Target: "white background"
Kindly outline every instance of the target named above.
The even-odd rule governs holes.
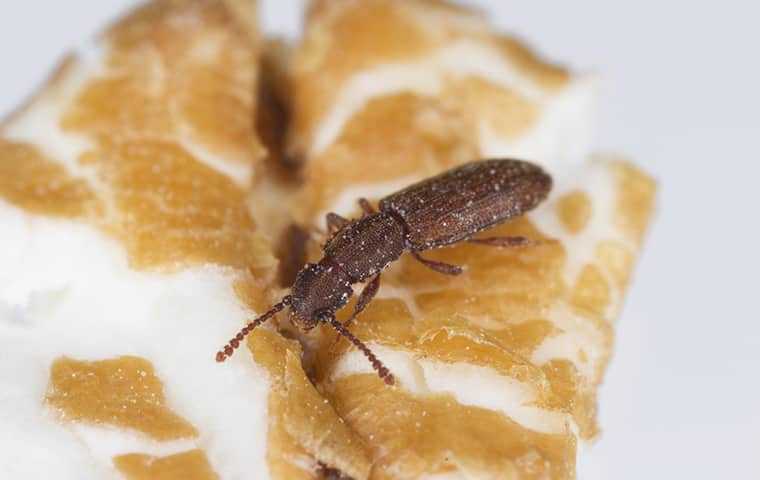
[[[758,276],[760,272],[760,232],[758,214],[760,206],[760,119],[760,9],[750,0],[701,1],[677,0],[640,0],[636,1],[578,0],[567,2],[542,0],[486,1],[468,2],[487,6],[500,26],[523,36],[548,56],[581,71],[600,72],[604,80],[599,106],[598,148],[628,153],[660,180],[659,212],[619,324],[617,348],[601,396],[602,437],[582,459],[580,480],[637,479],[727,479],[760,478],[760,324]],[[64,51],[80,43],[135,0],[6,1],[0,11],[0,114],[10,109],[38,85]],[[266,29],[295,34],[300,22],[300,0],[263,0]]]

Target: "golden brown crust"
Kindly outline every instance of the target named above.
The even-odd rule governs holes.
[[[304,164],[305,188],[297,215],[303,221],[313,221],[313,215],[324,211],[344,189],[358,184],[400,180],[411,175],[420,178],[482,155],[483,141],[487,136],[514,143],[529,134],[542,117],[546,101],[570,83],[570,75],[565,69],[546,63],[519,41],[493,32],[483,18],[467,9],[429,0],[372,0],[368,2],[329,0],[314,3],[307,18],[305,34],[292,59],[292,117],[289,152]],[[359,158],[372,168],[357,168],[350,164]],[[386,86],[399,84],[394,90]]]
[[[199,162],[178,145],[167,142],[144,140],[133,140],[124,142],[102,143],[100,149],[86,154],[81,162],[96,169],[101,180],[110,187],[111,216],[103,219],[105,227],[114,231],[123,242],[129,254],[132,266],[139,269],[164,268],[210,263],[241,268],[274,266],[267,242],[258,235],[245,206],[244,192],[225,175]]]
[[[141,454],[128,454],[115,457],[113,461],[116,468],[129,480],[218,480],[218,476],[213,470],[203,450],[197,449],[163,457],[157,457]]]
[[[65,135],[87,140],[84,153],[66,160],[32,141],[0,140],[0,198],[31,214],[86,221],[122,243],[134,269],[170,271],[205,264],[228,267],[239,301],[251,311],[262,311],[279,292],[271,288],[275,264],[271,244],[290,210],[306,225],[353,188],[372,189],[427,176],[481,156],[483,129],[502,139],[516,140],[530,134],[545,113],[544,97],[556,94],[572,80],[566,69],[545,63],[518,41],[492,32],[477,13],[438,0],[320,0],[312,3],[304,41],[292,55],[283,47],[263,63],[271,74],[266,85],[258,84],[261,47],[250,1],[243,0],[155,0],[106,31],[103,72],[89,78],[56,119]],[[464,276],[446,278],[405,257],[382,277],[384,292],[367,309],[352,329],[360,339],[421,364],[476,368],[531,393],[523,406],[560,421],[538,427],[506,408],[475,406],[452,394],[415,392],[403,383],[392,388],[343,364],[353,351],[344,340],[331,349],[334,335],[327,328],[310,339],[305,357],[298,343],[266,328],[255,332],[248,344],[256,362],[267,369],[273,386],[268,396],[267,464],[273,478],[316,478],[319,462],[355,478],[395,478],[461,471],[478,478],[573,478],[576,441],[570,422],[585,440],[596,435],[596,393],[614,340],[611,322],[629,280],[638,248],[653,208],[654,182],[629,164],[614,162],[601,166],[613,198],[582,187],[560,191],[540,213],[491,230],[487,236],[520,235],[540,242],[515,251],[465,244],[429,253],[428,258],[467,266]],[[114,424],[164,439],[198,435],[197,430],[166,407],[161,382],[139,359],[90,362],[64,359],[53,365],[47,402],[74,420]],[[430,59],[452,45],[464,43],[482,49],[513,69],[529,87],[510,86],[478,73],[454,74],[444,66],[435,71],[439,89],[402,89],[368,97],[342,120],[331,137],[320,130],[355,76],[391,63],[410,65]],[[138,453],[116,457],[113,462],[128,478],[217,478],[201,450],[158,458]],[[291,146],[305,164],[302,188],[270,167],[287,159],[281,135],[292,114]],[[86,374],[109,385],[105,395],[77,379]],[[119,395],[146,392],[117,414]],[[50,89],[79,67],[72,61],[54,79]],[[316,137],[328,139],[322,148],[312,149]],[[254,217],[267,226],[267,233],[257,230]],[[13,124],[42,97],[13,117]],[[598,218],[608,203],[611,218]],[[249,184],[249,169],[257,170],[257,179]],[[292,76],[286,76],[284,62],[290,61]]]
[[[449,110],[435,101],[409,93],[401,93],[370,101],[363,110],[357,113],[346,126],[338,139],[321,154],[308,160],[305,173],[306,184],[301,194],[303,201],[296,202],[298,216],[305,222],[311,222],[316,212],[324,211],[344,189],[352,185],[393,181],[402,178],[423,177],[468,160],[477,156],[477,149],[465,123]]]
[[[488,124],[493,133],[503,138],[518,138],[528,133],[539,119],[541,111],[538,105],[516,92],[505,88],[482,77],[473,75],[450,81],[441,93],[441,101],[447,105],[451,105],[452,109],[461,113],[467,124],[472,130],[477,125]]]
[[[634,255],[629,245],[613,240],[600,240],[596,248],[596,254],[585,263],[571,284],[566,282],[567,254],[562,243],[546,238],[526,218],[488,232],[488,236],[517,235],[548,242],[542,245],[511,251],[464,245],[428,253],[431,259],[468,266],[466,273],[453,279],[426,269],[409,258],[402,258],[399,267],[383,274],[383,284],[393,292],[407,292],[402,295],[374,300],[353,328],[353,332],[364,341],[412,354],[413,358],[431,362],[475,365],[494,370],[532,388],[536,394],[535,405],[546,412],[568,413],[578,427],[581,437],[587,439],[596,435],[596,388],[600,382],[612,344],[611,309],[627,284]],[[653,193],[651,181],[630,166],[612,163],[608,168],[616,188],[617,205],[626,205],[615,211],[615,218],[633,218],[651,215]],[[588,345],[578,344],[580,361],[594,366],[590,374],[569,360],[551,359],[543,363],[535,360],[539,347],[567,331],[569,319],[578,324],[579,332],[590,330],[595,332]],[[316,363],[322,381],[327,385],[344,381],[358,381],[356,374],[330,381],[335,368],[350,349],[344,340],[332,349],[334,334],[329,333],[320,349]],[[558,223],[563,218],[573,218],[565,227],[569,235],[584,234],[581,225],[589,223],[588,202],[598,202],[581,196],[576,192],[557,200]],[[350,401],[339,390],[329,387],[334,402]],[[377,449],[385,451],[384,441],[367,441]],[[425,471],[433,474],[437,467],[431,462]],[[641,230],[628,232],[635,238],[640,238]],[[630,195],[636,195],[635,208]]]
[[[557,214],[565,229],[574,234],[580,233],[588,224],[592,214],[592,201],[586,193],[580,190],[576,190],[565,194],[557,200]]]
[[[548,93],[555,92],[569,82],[569,75],[565,69],[544,62],[518,40],[493,33],[483,18],[474,11],[445,2],[429,0],[373,0],[365,2],[346,0],[326,0],[312,3],[303,40],[296,51],[293,63],[294,91],[293,99],[294,113],[291,150],[299,157],[313,151],[316,132],[343,90],[355,76],[385,65],[410,65],[420,61],[428,61],[444,49],[457,45],[479,48],[513,68]],[[441,78],[447,91],[433,96],[459,101],[459,108],[476,116],[483,105],[473,98],[473,104],[460,97],[474,91],[466,82],[457,87],[456,65],[447,65],[450,72]],[[494,100],[519,106],[518,118],[524,114],[526,100],[508,89],[502,94],[507,98]],[[513,134],[516,122],[526,125],[524,120],[511,120]],[[503,124],[506,117],[502,114],[500,120]]]
[[[192,142],[201,146],[225,161],[234,164],[253,164],[263,156],[263,148],[255,136],[252,113],[256,110],[255,97],[259,46],[224,3],[218,0],[178,1],[162,0],[146,4],[107,30],[105,39],[110,47],[105,61],[107,68],[103,75],[87,85],[61,121],[66,130],[103,137],[133,137]]]
[[[167,405],[161,380],[157,377],[150,362],[142,358],[125,356],[117,358],[92,362],[80,361],[69,358],[58,358],[51,367],[49,386],[45,399],[46,403],[57,411],[63,420],[70,422],[83,422],[134,429],[160,441],[192,437],[196,437],[198,433],[195,427],[172,411]]]
[[[643,238],[651,219],[655,204],[657,185],[654,179],[631,163],[624,160],[619,160],[614,163],[613,168],[617,182],[617,187],[619,192],[616,203],[617,221],[618,226],[624,231],[629,238],[638,244],[642,242]]]
[[[314,130],[346,78],[356,72],[384,62],[386,63],[422,56],[433,47],[430,40],[413,21],[402,14],[393,2],[372,0],[358,5],[354,2],[324,2],[313,10],[302,42],[294,60],[294,81],[296,85],[293,100],[295,114],[293,129],[294,134],[310,136],[309,132]],[[306,145],[299,145],[298,150],[306,150]]]
[[[311,472],[295,466],[304,464],[303,459],[313,458],[335,468],[356,479],[367,479],[370,468],[370,459],[363,442],[343,423],[327,400],[315,389],[301,368],[301,347],[294,340],[287,340],[277,333],[262,329],[251,335],[249,346],[256,362],[268,369],[274,385],[269,401],[269,433],[268,460],[271,471],[280,474],[275,478],[292,478],[284,475],[294,474],[304,478],[311,478]]]
[[[259,47],[245,31],[238,18],[221,0],[160,0],[146,4],[112,26],[103,36],[105,68],[83,85],[70,101],[55,97],[61,105],[60,127],[72,140],[86,138],[94,146],[77,158],[68,159],[65,168],[61,158],[45,158],[36,145],[5,141],[0,142],[0,170],[5,180],[0,182],[0,195],[11,203],[39,214],[82,217],[124,242],[134,268],[171,269],[206,263],[243,268],[275,267],[268,244],[257,232],[244,201],[245,189],[240,177],[230,177],[225,164],[233,171],[248,172],[261,159],[264,149],[254,131],[255,93]],[[53,78],[45,94],[37,96],[37,102],[45,102],[67,78],[74,78],[84,67],[73,60],[66,63]],[[253,8],[240,0],[238,16]],[[204,157],[211,156],[217,164],[208,164]]]
[[[263,41],[258,22],[258,5],[256,0],[224,0],[225,5],[240,27],[245,30],[254,46],[258,46]]]
[[[392,192],[392,185],[422,178],[481,156],[484,132],[506,143],[529,136],[546,114],[546,102],[567,87],[572,79],[566,69],[547,63],[515,39],[493,33],[478,16],[427,1],[374,0],[366,2],[330,0],[314,2],[307,18],[306,34],[293,56],[291,149],[303,159],[305,187],[295,203],[296,215],[304,222],[321,221],[318,215],[333,208],[347,209],[348,192]],[[535,220],[525,218],[489,231],[487,236],[520,235],[543,242],[520,250],[500,250],[465,244],[426,254],[430,259],[468,267],[463,275],[455,278],[442,276],[405,257],[382,276],[383,298],[375,299],[351,329],[362,341],[402,354],[419,368],[424,364],[479,367],[497,373],[531,392],[530,407],[573,423],[582,439],[596,436],[596,393],[614,341],[611,321],[619,307],[643,230],[652,211],[654,190],[647,176],[615,162],[593,167],[611,193],[585,188],[567,189],[562,185]],[[340,405],[367,402],[365,414],[353,424],[371,448],[375,467],[370,478],[386,478],[392,470],[397,476],[442,473],[440,459],[418,445],[437,444],[437,435],[417,437],[403,453],[416,459],[409,464],[388,454],[414,421],[409,418],[390,439],[369,431],[384,417],[385,407],[372,401],[383,394],[361,383],[362,373],[352,372],[351,348],[345,340],[332,347],[335,334],[325,327],[313,361],[317,379],[341,413]],[[489,76],[434,59],[454,46],[508,65],[511,73]],[[560,443],[558,456],[547,461],[553,478],[574,478],[574,467],[565,468],[562,458],[575,458],[575,442]],[[507,405],[500,415],[514,414],[519,427],[535,433],[543,428],[571,436],[564,424],[534,424]],[[406,82],[389,64],[411,78],[420,74],[439,83],[437,89]],[[392,78],[401,85],[396,91],[366,86],[375,75],[391,75],[377,79],[378,84]],[[488,465],[480,465],[477,475],[488,477]],[[451,398],[450,409],[468,408]],[[414,390],[403,384],[396,393]],[[345,320],[352,305],[341,312]]]
[[[241,304],[257,310],[263,308],[276,266],[270,242],[258,232],[245,200],[252,170],[261,166],[265,148],[255,130],[260,43],[252,3],[246,0],[156,0],[134,11],[108,29],[100,40],[102,68],[90,69],[77,60],[68,61],[36,98],[9,120],[5,132],[29,141],[0,139],[0,198],[32,215],[63,217],[88,223],[122,244],[134,269],[169,272],[199,265],[225,266]],[[160,441],[198,436],[198,430],[170,410],[163,395],[163,386],[147,360],[128,357],[98,361],[60,359],[51,366],[47,404],[74,422],[105,424],[137,430]],[[343,426],[334,439],[317,437],[323,424],[341,426],[335,414],[315,425],[304,411],[296,423],[282,422],[288,441],[273,442],[270,458],[291,449],[304,452],[304,463],[317,465],[315,458],[324,458],[361,478],[369,469],[366,457],[353,463],[334,453],[350,434]],[[158,458],[138,453],[115,457],[114,464],[129,478],[217,478],[201,450]],[[287,419],[299,411],[282,400],[291,389],[299,399],[323,402],[304,375],[297,357],[292,357],[285,378],[289,389],[270,393],[273,413],[281,406]],[[57,150],[19,126],[41,111],[67,148]],[[273,422],[271,437],[277,439],[277,426]],[[61,91],[63,83],[73,91]],[[299,435],[297,428],[311,435]]]
[[[496,45],[504,55],[508,56],[517,69],[547,90],[557,90],[567,85],[571,78],[569,71],[565,68],[548,62],[539,56],[524,43],[516,38],[503,36],[495,40]]]
[[[24,143],[8,141],[0,138],[0,197],[30,212],[58,217],[79,218],[93,216],[102,211],[102,204],[86,181],[69,175],[65,168],[45,157],[35,146]]]
[[[345,378],[334,383],[331,388],[337,411],[364,438],[373,446],[374,462],[371,479],[417,478],[427,475],[459,471],[468,476],[486,479],[511,478],[529,479],[552,478],[572,478],[575,470],[575,439],[571,434],[557,435],[539,434],[524,428],[500,414],[487,409],[464,406],[448,395],[412,396],[399,389],[387,386],[373,374]]]

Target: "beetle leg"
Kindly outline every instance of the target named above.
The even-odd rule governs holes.
[[[449,264],[432,260],[426,259],[422,257],[416,251],[411,251],[412,256],[427,267],[435,271],[443,274],[455,276],[463,273],[463,269],[461,266]]]
[[[338,321],[333,314],[328,314],[319,319],[330,324],[341,336],[345,337],[365,355],[377,372],[380,378],[384,380],[386,384],[390,385],[394,384],[394,377],[384,365],[364,343],[357,338]]]
[[[342,324],[347,328],[359,314],[363,311],[376,295],[380,286],[380,275],[378,274],[364,287],[355,305],[352,315]]]
[[[520,236],[504,236],[502,237],[493,237],[469,239],[467,241],[471,243],[504,248],[513,248],[533,246],[539,245],[543,243],[542,241],[533,240]]]
[[[365,285],[354,307],[354,311],[351,315],[343,324],[344,328],[349,328],[351,324],[356,318],[366,307],[372,300],[378,292],[380,284],[380,274],[377,274],[370,282]],[[337,336],[331,347],[331,351],[337,344],[341,337]]]
[[[368,215],[372,214],[376,212],[374,208],[366,198],[360,198],[359,197],[358,202],[361,208],[364,213],[364,215]]]
[[[333,212],[327,213],[325,218],[328,232],[328,235],[331,237],[351,221]]]

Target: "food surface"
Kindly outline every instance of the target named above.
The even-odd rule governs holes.
[[[0,347],[4,360],[0,366],[3,478],[146,478],[187,478],[186,470],[197,470],[196,478],[263,478],[267,471],[267,426],[279,398],[265,369],[242,356],[223,369],[215,364],[212,353],[225,336],[266,303],[277,265],[271,246],[246,206],[246,195],[266,153],[253,127],[260,43],[249,27],[254,19],[236,16],[254,6],[210,1],[154,1],[122,19],[85,50],[65,61],[43,90],[4,123],[0,145],[0,251]],[[318,396],[296,363],[284,375],[291,383]],[[288,348],[269,352],[279,362],[285,362]],[[326,409],[335,430],[341,432],[336,414]]]
[[[269,42],[259,34],[255,3],[245,0],[153,0],[116,22],[91,44],[67,58],[36,95],[0,124],[0,379],[0,474],[1,478],[314,479],[342,476],[356,479],[435,478],[574,478],[578,445],[596,436],[596,393],[612,350],[615,323],[653,207],[655,187],[650,177],[619,156],[590,154],[593,81],[543,60],[521,42],[494,31],[483,14],[436,0],[313,0],[309,6],[302,38],[291,45]],[[537,163],[552,175],[555,185],[548,199],[528,215],[478,235],[521,235],[537,242],[510,249],[463,243],[426,253],[426,258],[463,266],[462,276],[443,276],[404,256],[383,272],[379,294],[350,328],[392,370],[397,382],[391,387],[378,378],[362,354],[327,326],[300,333],[284,313],[251,334],[246,348],[220,366],[213,355],[235,331],[284,295],[301,246],[312,262],[320,257],[327,211],[358,218],[358,197],[372,201],[459,164],[487,157],[516,157]],[[338,317],[345,321],[354,301]]]

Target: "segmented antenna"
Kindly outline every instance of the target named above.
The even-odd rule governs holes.
[[[216,355],[217,362],[224,362],[227,358],[231,357],[235,350],[240,346],[240,342],[254,329],[268,320],[273,316],[282,310],[291,303],[291,296],[287,295],[280,302],[276,304],[267,312],[250,322],[238,332],[238,334],[229,341],[222,350],[218,351]]]
[[[326,319],[336,331],[341,335],[345,337],[359,349],[361,350],[371,363],[373,367],[377,372],[380,378],[384,380],[386,384],[393,385],[395,380],[393,376],[383,364],[362,341],[355,337],[350,331],[345,328],[343,324],[336,319],[332,314]]]

